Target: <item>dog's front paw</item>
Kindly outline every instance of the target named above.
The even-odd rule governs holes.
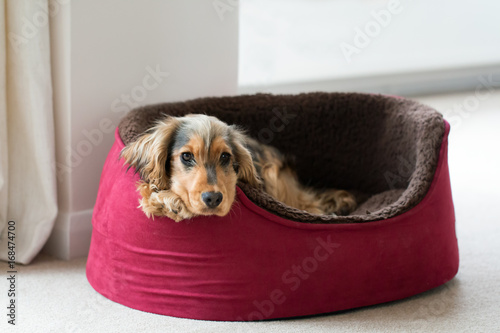
[[[168,217],[176,222],[179,222],[185,219],[187,219],[180,215],[174,211],[165,211],[163,214],[163,215]]]
[[[182,220],[189,219],[194,216],[186,207],[184,203],[180,197],[172,194],[168,194],[163,197],[163,215],[167,216],[177,222]]]
[[[177,195],[167,190],[162,191],[151,191],[144,194],[140,201],[140,207],[148,218],[154,218],[154,216],[166,216],[177,222],[193,217],[193,215],[186,207],[181,198]]]

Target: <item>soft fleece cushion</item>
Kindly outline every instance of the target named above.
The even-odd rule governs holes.
[[[288,96],[259,95],[200,99],[184,102],[148,106],[133,111],[121,122],[103,171],[93,218],[94,229],[87,267],[88,280],[98,292],[117,302],[144,311],[189,318],[217,320],[255,320],[325,313],[400,299],[443,284],[454,276],[458,269],[458,254],[447,162],[447,140],[449,126],[435,110],[410,100],[376,95],[314,93]],[[139,196],[135,189],[138,176],[124,168],[118,154],[125,144],[132,141],[165,114],[179,116],[189,113],[204,113],[216,116],[227,122],[243,125],[250,134],[296,156],[297,169],[301,179],[312,186],[350,189],[358,193],[361,204],[352,215],[344,217],[313,215],[284,205],[261,191],[241,183],[237,190],[237,201],[227,217],[199,217],[178,223],[166,218],[147,219],[137,206]]]

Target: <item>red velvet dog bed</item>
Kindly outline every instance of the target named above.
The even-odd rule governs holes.
[[[320,314],[398,300],[439,286],[453,278],[458,271],[458,252],[447,159],[447,141],[449,126],[435,110],[410,100],[375,95],[314,93],[289,96],[259,95],[201,99],[185,102],[149,106],[132,111],[118,126],[115,142],[104,166],[93,217],[93,234],[87,265],[87,277],[92,286],[105,297],[135,309],[178,317],[211,320],[256,320]],[[137,206],[139,197],[135,185],[139,177],[125,168],[119,154],[125,143],[133,141],[157,119],[164,114],[181,115],[189,113],[205,113],[248,128],[249,134],[296,156],[298,176],[312,186],[345,188],[359,192],[360,206],[353,214],[343,217],[314,215],[285,206],[259,190],[240,184],[237,190],[237,200],[227,217],[200,217],[175,223],[168,218],[148,219]]]

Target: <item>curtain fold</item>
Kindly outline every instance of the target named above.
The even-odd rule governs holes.
[[[17,262],[27,264],[37,255],[47,240],[52,230],[57,213],[57,202],[55,166],[54,122],[50,52],[49,15],[49,0],[0,0],[0,161],[0,259],[8,261],[8,234],[7,225],[8,221],[14,221],[15,229],[15,256]]]

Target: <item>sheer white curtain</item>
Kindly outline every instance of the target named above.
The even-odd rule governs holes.
[[[55,172],[54,119],[52,95],[49,27],[51,12],[48,0],[0,0],[0,229],[0,260],[8,260],[8,221],[15,225],[15,261],[25,264],[29,263],[43,247],[51,232],[57,212],[56,176]]]

